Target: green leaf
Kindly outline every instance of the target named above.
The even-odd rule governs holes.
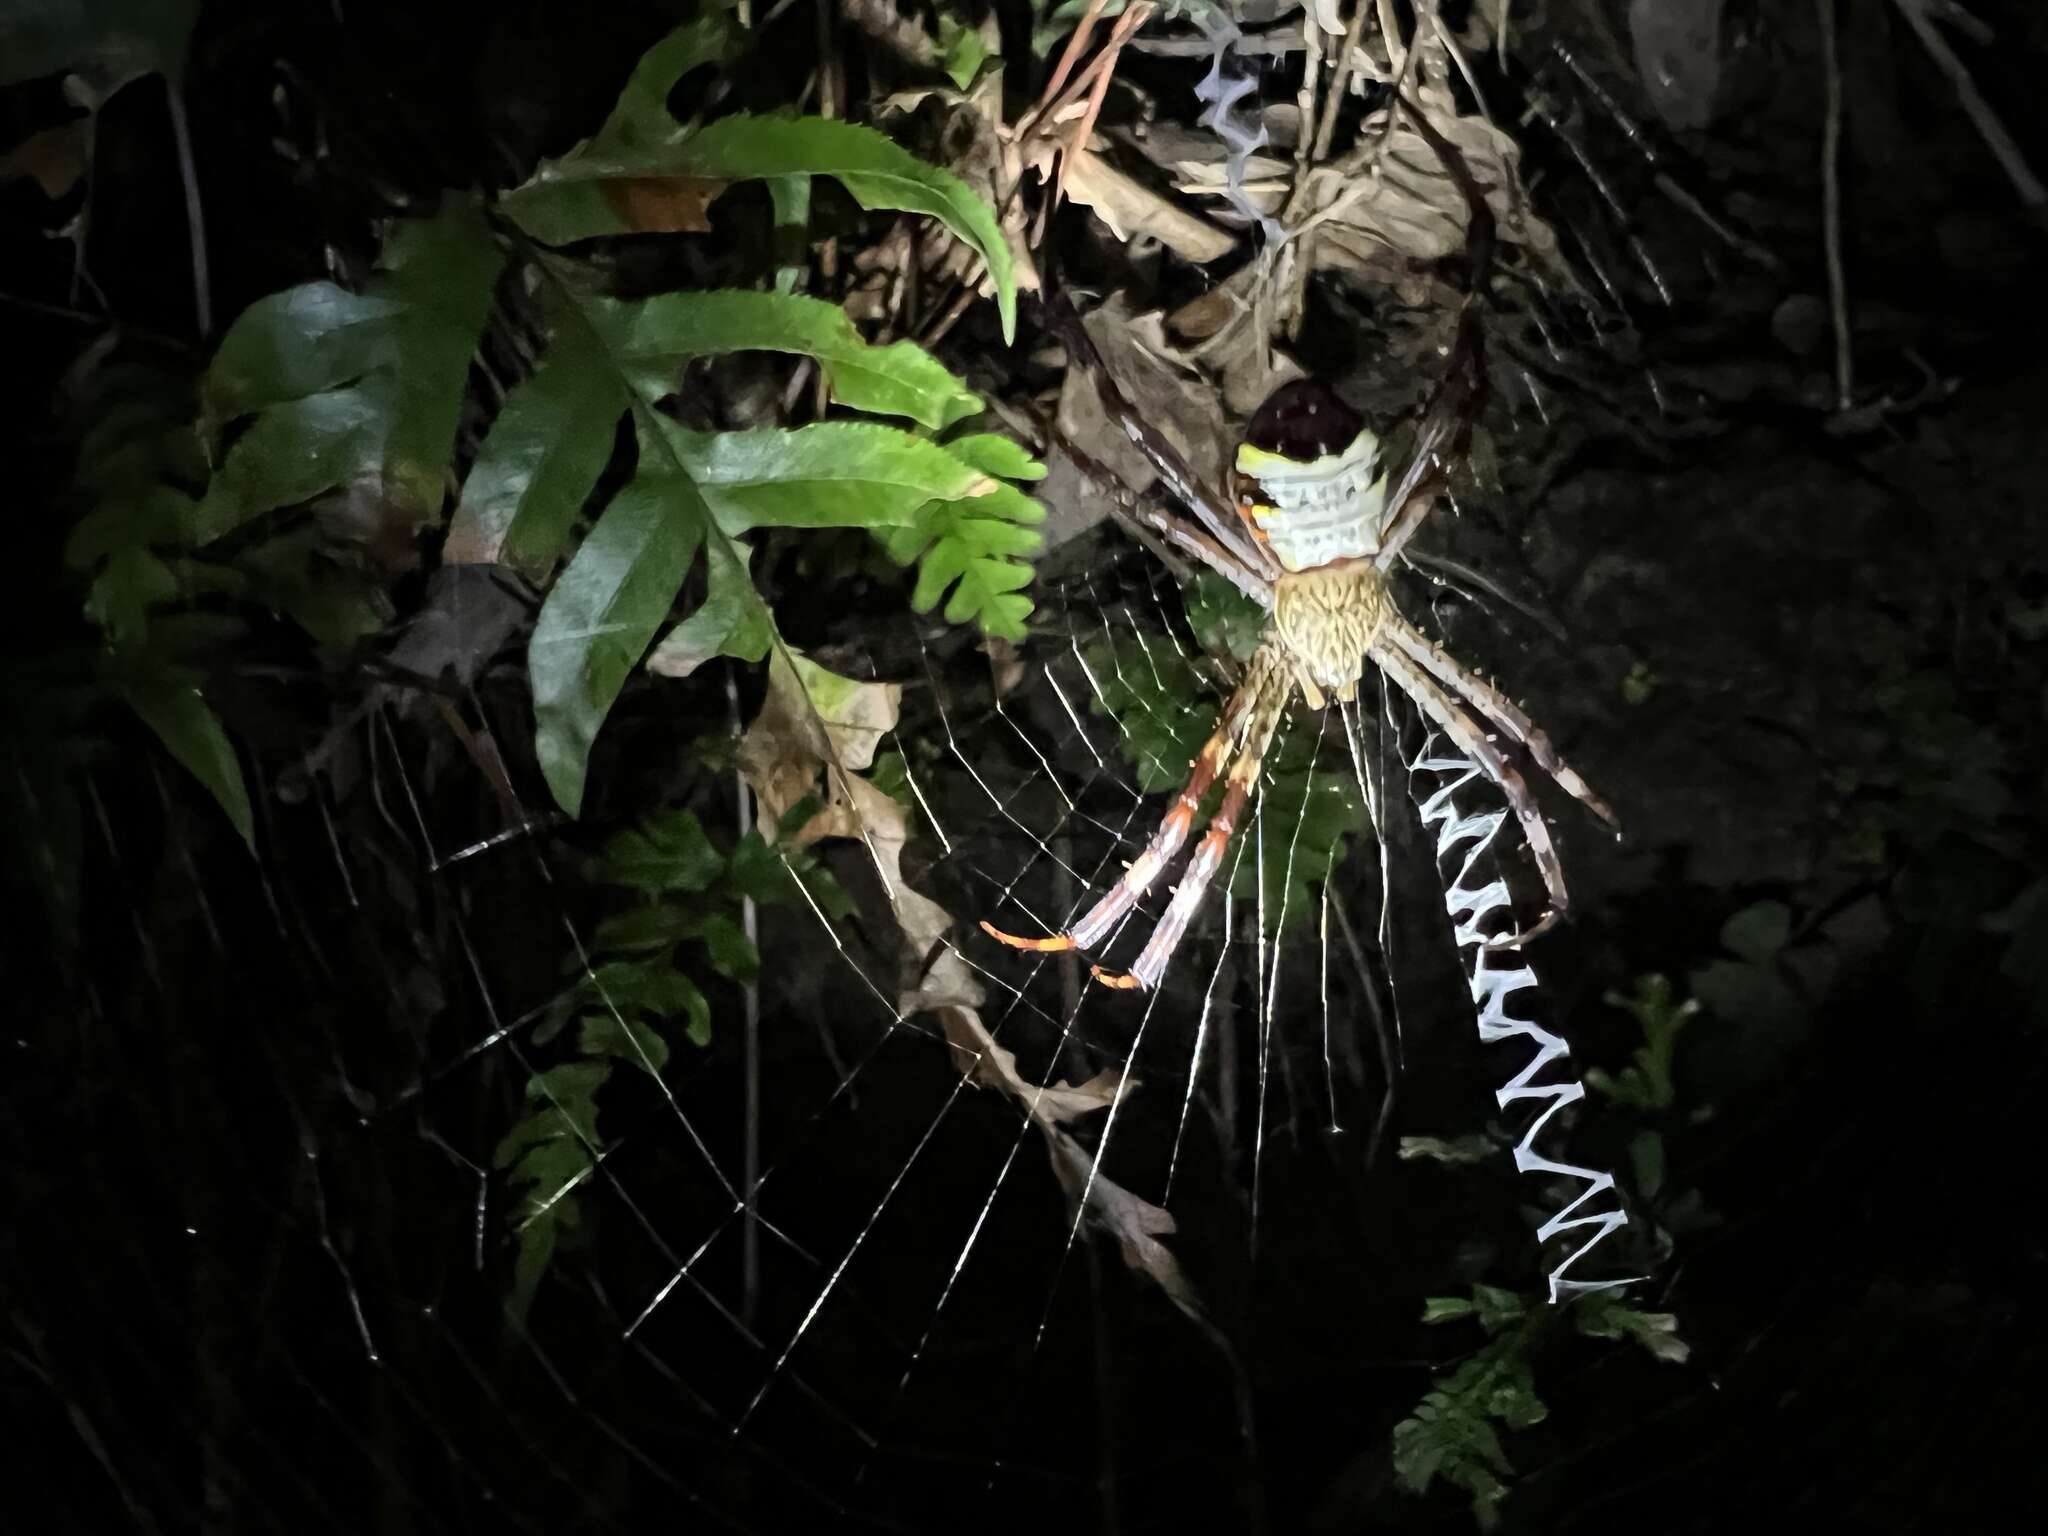
[[[864,208],[920,212],[936,217],[983,259],[994,285],[1006,343],[1014,337],[1015,287],[1009,248],[991,208],[952,173],[924,163],[875,130],[840,120],[812,118],[783,119],[738,115],[714,121],[683,144],[682,150],[695,174],[733,180],[802,173],[832,175]]]
[[[540,1107],[512,1128],[494,1151],[493,1167],[509,1171],[508,1182],[526,1191],[515,1204],[514,1223],[517,1247],[511,1305],[515,1315],[523,1319],[555,1250],[559,1232],[577,1227],[582,1217],[573,1192],[587,1180],[594,1166],[593,1148],[597,1146],[597,1091],[609,1077],[610,1063],[598,1058],[562,1064],[529,1079],[524,1096]]]
[[[133,642],[144,636],[149,608],[179,595],[178,581],[169,567],[143,547],[117,549],[91,585],[84,611],[116,643]]]
[[[709,888],[725,867],[725,858],[707,836],[694,812],[674,809],[612,836],[599,856],[597,870],[600,880],[656,894],[702,891]]]
[[[695,486],[682,476],[643,474],[616,496],[555,582],[542,608],[529,645],[529,666],[536,711],[536,751],[556,802],[572,815],[580,813],[589,751],[604,718],[674,600],[703,531],[705,509]]]
[[[692,358],[742,351],[773,351],[813,357],[823,369],[834,398],[857,410],[909,417],[937,431],[982,411],[984,403],[929,353],[908,340],[877,347],[864,341],[840,306],[803,295],[725,290],[666,294],[639,301],[591,300],[585,305],[592,321],[640,390],[652,400],[672,391],[680,369]]]
[[[584,975],[580,985],[582,994],[596,1002],[603,1010],[624,1014],[638,1012],[664,1017],[685,1011],[687,981],[666,958],[657,956],[606,961]]]
[[[809,850],[786,851],[766,843],[757,830],[749,832],[734,848],[726,878],[726,888],[736,895],[750,897],[761,905],[799,905],[808,897],[827,918],[836,920],[851,915],[856,905],[836,879]],[[793,807],[782,829],[787,836],[815,813],[816,803],[814,799]]]
[[[264,407],[323,393],[353,382],[393,357],[393,325],[403,316],[405,305],[395,298],[356,294],[321,280],[258,299],[236,318],[210,364],[203,388],[203,419],[207,432]]]
[[[687,1037],[700,1047],[708,1044],[710,1036],[710,1012],[708,1002],[694,982],[663,956],[605,963],[584,978],[584,992],[600,1001],[606,1011],[625,1016],[636,1012],[667,1020],[684,1017]]]
[[[1192,629],[1203,647],[1212,654],[1231,656],[1241,663],[1248,662],[1264,636],[1268,618],[1266,611],[1217,572],[1202,570],[1186,594],[1186,612]]]
[[[1525,1329],[1500,1335],[1453,1373],[1437,1377],[1410,1417],[1397,1424],[1392,1435],[1392,1461],[1397,1478],[1410,1493],[1423,1494],[1439,1478],[1467,1492],[1475,1517],[1482,1529],[1492,1529],[1508,1490],[1505,1479],[1513,1472],[1494,1421],[1519,1429],[1542,1421],[1548,1409],[1535,1394]]]
[[[505,261],[478,206],[455,201],[433,219],[402,221],[387,244],[382,258],[389,275],[380,287],[405,305],[402,339],[390,372],[370,381],[374,385],[387,378],[392,415],[384,441],[383,472],[385,493],[418,518],[438,514],[472,356],[492,299],[492,287]]]
[[[956,18],[942,12],[938,18],[938,46],[941,66],[958,89],[964,92],[972,86],[983,65],[991,55],[978,30],[961,24]]]
[[[598,1143],[596,1119],[595,1093],[609,1077],[609,1065],[601,1061],[583,1061],[561,1064],[530,1078],[525,1088],[526,1099],[542,1106],[533,1117],[540,1127],[538,1135],[530,1135],[531,1140],[569,1139],[592,1146]],[[501,1167],[511,1161],[506,1152],[510,1138],[498,1148],[494,1161]]]
[[[932,443],[895,428],[870,423],[830,422],[800,428],[698,433],[666,424],[665,436],[729,534],[757,526],[870,528],[910,522],[930,499],[952,500],[990,488],[989,478]]]
[[[1678,1334],[1675,1314],[1643,1312],[1626,1306],[1613,1299],[1611,1293],[1597,1293],[1586,1297],[1574,1304],[1574,1323],[1580,1333],[1589,1337],[1633,1341],[1659,1360],[1682,1365],[1689,1358],[1690,1347]]]
[[[503,259],[476,204],[453,200],[432,219],[401,221],[389,240],[369,297],[355,301],[330,285],[314,284],[257,302],[237,320],[204,387],[212,427],[255,411],[256,421],[232,444],[195,517],[194,543],[210,542],[266,511],[306,501],[338,487],[374,477],[386,499],[418,523],[438,515],[470,363]]]
[[[1283,727],[1283,734],[1269,754],[1265,779],[1255,812],[1256,824],[1246,829],[1264,851],[1259,859],[1248,854],[1236,864],[1230,890],[1241,899],[1256,899],[1263,881],[1265,907],[1270,920],[1290,927],[1320,921],[1322,909],[1315,890],[1348,856],[1348,838],[1371,833],[1371,825],[1364,799],[1347,763],[1341,772],[1317,764],[1317,732]]]
[[[989,475],[1002,479],[1035,481],[1043,479],[1047,472],[1045,465],[1033,459],[1028,451],[1011,439],[995,433],[970,433],[953,437],[943,444],[949,453]]]
[[[667,109],[667,98],[684,75],[697,68],[727,59],[737,40],[730,16],[714,10],[674,29],[645,53],[635,67],[609,117],[590,147],[606,152],[667,142],[677,134],[679,125]]]
[[[617,422],[630,403],[589,327],[573,316],[553,329],[551,345],[536,374],[512,391],[484,441],[465,484],[443,553],[447,563],[504,563],[537,581],[546,576],[613,451]]]
[[[1424,1136],[1404,1136],[1398,1139],[1397,1155],[1402,1162],[1423,1159],[1451,1166],[1467,1166],[1479,1163],[1495,1155],[1496,1149],[1491,1140],[1483,1134],[1474,1133],[1452,1139]]]
[[[385,403],[355,387],[293,400],[265,410],[235,442],[194,514],[191,543],[204,546],[267,511],[304,502],[373,472],[378,460],[380,415]]]
[[[928,612],[946,598],[945,617],[950,623],[976,622],[986,634],[1022,641],[1033,603],[1018,592],[1031,581],[1032,570],[1023,557],[1036,553],[1044,543],[1034,526],[1045,518],[1043,507],[1008,484],[991,478],[980,494],[956,500],[930,502],[904,527],[878,530],[876,536],[897,564],[918,563],[919,575],[910,600],[915,611]],[[991,477],[1036,478],[1044,471],[1012,442],[991,434],[973,434],[944,445],[948,453]]]
[[[669,949],[684,940],[692,916],[676,906],[658,903],[628,909],[608,916],[598,924],[593,936],[593,946],[602,952],[619,953]]]
[[[1594,1067],[1586,1072],[1587,1085],[1621,1102],[1652,1113],[1670,1108],[1676,1099],[1674,1072],[1676,1042],[1681,1028],[1699,1011],[1700,1003],[1692,998],[1679,999],[1668,977],[1653,974],[1640,977],[1632,997],[1609,991],[1604,1000],[1631,1013],[1644,1033],[1646,1044],[1634,1053],[1631,1064],[1615,1075]],[[1752,967],[1730,967],[1748,972]]]
[[[1426,1298],[1422,1321],[1427,1325],[1463,1319],[1474,1315],[1477,1309],[1474,1302],[1464,1298],[1450,1297]]]
[[[650,655],[645,665],[650,672],[678,678],[688,677],[706,661],[721,654],[751,663],[760,661],[767,653],[773,638],[772,617],[753,586],[747,569],[748,547],[743,541],[723,536],[709,541],[707,552],[707,595],[690,616],[674,626]]]
[[[990,207],[951,172],[924,163],[875,130],[836,119],[756,117],[742,114],[719,119],[694,132],[637,143],[595,140],[569,156],[543,164],[529,181],[503,198],[502,208],[535,238],[553,246],[594,237],[636,232],[649,226],[631,216],[633,195],[652,181],[704,188],[734,181],[830,174],[866,209],[900,209],[935,216],[982,258],[994,286],[1006,343],[1014,337],[1016,290],[1009,247]]]
[[[669,1050],[666,1042],[653,1028],[611,1011],[600,1010],[584,1014],[579,1028],[578,1047],[585,1056],[610,1056],[629,1063],[658,1078],[668,1062]]]
[[[713,968],[722,976],[732,981],[747,983],[758,979],[760,961],[756,947],[739,922],[722,912],[704,912],[692,915],[688,922],[686,936],[704,943]]]
[[[1527,1311],[1526,1301],[1516,1293],[1502,1288],[1475,1284],[1473,1295],[1478,1318],[1483,1328],[1490,1334],[1524,1319]]]
[[[252,812],[239,763],[222,727],[197,688],[168,679],[132,680],[124,689],[128,703],[174,757],[200,781],[224,811],[247,847],[254,853]]]
[[[194,525],[198,503],[183,491],[163,483],[142,483],[106,495],[74,527],[65,547],[64,562],[73,569],[87,570],[120,550],[152,546],[177,546],[186,542]]]
[[[1180,649],[1163,639],[1128,631],[1086,646],[1082,659],[1095,696],[1093,711],[1113,718],[1119,729],[1119,749],[1133,768],[1141,791],[1151,795],[1178,789],[1187,781],[1191,765],[1217,723],[1218,702],[1206,681]]]
[[[805,278],[807,269],[812,180],[808,175],[766,178],[766,184],[770,193],[777,263],[775,278],[776,292],[786,293],[795,291]]]

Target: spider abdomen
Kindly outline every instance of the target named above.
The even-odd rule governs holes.
[[[1298,572],[1378,552],[1387,482],[1380,470],[1380,444],[1361,417],[1319,381],[1301,379],[1280,387],[1255,413],[1234,461],[1238,507],[1286,571]]]

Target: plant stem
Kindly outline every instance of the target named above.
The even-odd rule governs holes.
[[[188,119],[181,82],[167,75],[165,81],[168,109],[183,189],[190,247],[196,323],[200,340],[209,339],[212,329],[212,312],[205,226]]]

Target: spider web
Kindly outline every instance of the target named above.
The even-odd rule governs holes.
[[[94,996],[104,1033],[167,1073],[164,1100],[92,1147],[78,1169],[108,1202],[168,1143],[180,1146],[161,1208],[121,1214],[134,1247],[104,1259],[136,1282],[112,1350],[138,1405],[201,1402],[190,1437],[101,1425],[102,1465],[133,1509],[195,1520],[217,1503],[287,1526],[543,1529],[684,1516],[721,1530],[1021,1528],[1093,1509],[1134,1528],[1256,1510],[1300,1466],[1355,1454],[1371,1432],[1330,1429],[1271,1383],[1339,1384],[1386,1366],[1387,1340],[1410,1338],[1423,1290],[1470,1234],[1467,1210],[1418,1227],[1413,1180],[1445,1177],[1391,1156],[1395,1132],[1476,1130],[1504,1071],[1480,1054],[1390,712],[1295,713],[1258,801],[1162,987],[1137,995],[1091,985],[1081,956],[1019,956],[972,926],[1062,928],[1113,881],[1150,835],[1186,765],[1159,744],[1205,735],[1228,670],[1201,654],[1172,581],[1136,551],[1046,583],[1041,631],[1006,689],[958,634],[915,633],[909,697],[895,736],[919,815],[903,878],[955,917],[949,942],[982,991],[980,1019],[1027,1089],[1104,1082],[1115,1096],[1093,1112],[1035,1118],[1030,1095],[988,1087],[934,1014],[899,1009],[901,960],[871,912],[834,923],[808,904],[759,912],[765,984],[752,1065],[738,1048],[745,1010],[723,997],[710,1052],[613,1079],[577,1198],[589,1211],[522,1318],[507,1303],[512,1196],[490,1160],[519,1093],[551,1060],[539,1028],[563,990],[562,957],[589,974],[592,932],[568,884],[567,830],[538,815],[479,837],[491,793],[442,728],[381,705],[357,732],[354,765],[271,796],[256,865],[200,867],[180,828],[188,808],[161,778],[166,846],[96,810],[97,853],[126,903],[144,1015],[211,971],[257,1065],[229,1079],[181,1074],[170,1039],[136,1037],[117,999]],[[1322,839],[1302,811],[1320,798],[1369,801],[1387,838]],[[212,954],[166,954],[151,938],[165,903],[196,908]],[[1172,888],[1162,881],[1108,948],[1122,958],[1149,932]],[[877,874],[858,841],[830,850],[855,892]]]

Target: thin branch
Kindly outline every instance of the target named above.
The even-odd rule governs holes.
[[[1345,94],[1350,82],[1354,59],[1362,45],[1363,29],[1368,12],[1368,0],[1355,0],[1354,10],[1335,67],[1320,126],[1314,136],[1313,158],[1319,162],[1328,157]],[[1304,119],[1303,130],[1305,134],[1307,125]]]
[[[1894,0],[1900,10],[1934,60],[1954,85],[1962,106],[2012,182],[2024,205],[2038,217],[2048,212],[2048,189],[2035,175],[2011,135],[1977,89],[1973,78],[1935,27],[1923,0]]]
[[[199,337],[204,340],[211,336],[212,310],[205,226],[191,138],[182,85],[178,80],[166,74],[165,85],[172,132],[182,181],[191,257],[196,323]]]
[[[1842,108],[1835,11],[1836,0],[1814,0],[1823,46],[1826,89],[1822,161],[1824,245],[1830,295],[1830,310],[1834,339],[1834,362],[1837,411],[1849,411],[1853,397],[1853,370],[1845,277],[1841,249],[1839,168]]]

